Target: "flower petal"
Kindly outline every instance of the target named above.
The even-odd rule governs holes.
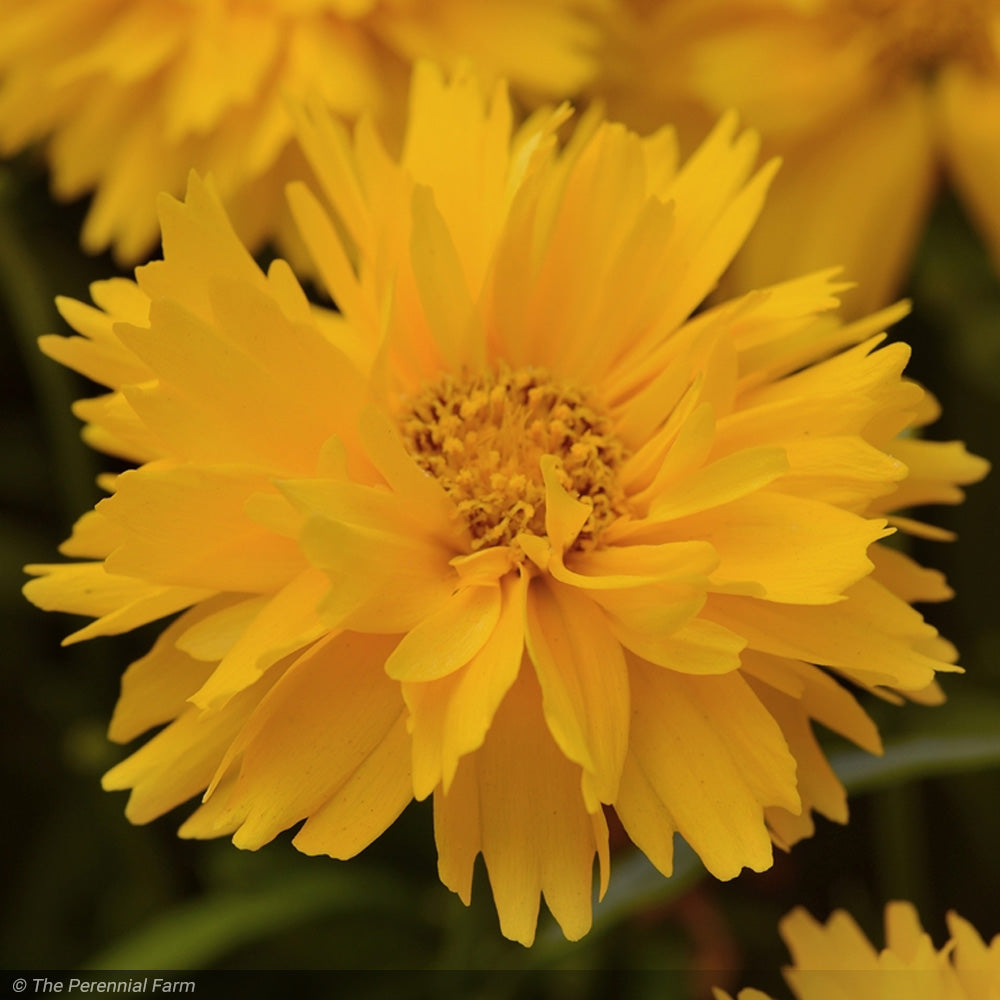
[[[403,694],[409,708],[412,739],[414,796],[421,800],[441,785],[447,794],[461,758],[482,745],[497,709],[519,672],[524,655],[526,575],[512,574],[501,582],[502,606],[496,626],[482,648],[464,667],[432,683],[403,683]]]
[[[848,592],[848,600],[829,606],[802,606],[776,605],[735,596],[711,595],[702,615],[748,638],[753,649],[836,668],[857,683],[872,687],[884,686],[919,691],[932,682],[935,671],[954,670],[950,663],[919,652],[915,644],[937,635],[935,630],[923,621],[917,613],[872,580],[862,580]],[[872,627],[873,616],[877,616],[878,626]]]
[[[153,726],[172,721],[187,708],[186,702],[211,673],[212,665],[194,657],[178,648],[178,640],[201,622],[217,613],[217,607],[230,607],[229,598],[209,600],[184,613],[160,634],[149,653],[132,663],[122,676],[121,692],[109,726],[109,738],[120,743],[127,743]]]
[[[730,879],[746,866],[760,872],[772,864],[771,844],[764,822],[763,805],[797,805],[795,763],[777,725],[737,673],[714,677],[688,677],[632,660],[632,734],[617,809],[630,835],[654,862],[670,864],[670,853],[656,824],[667,817],[717,878]]]
[[[38,576],[23,587],[27,599],[42,609],[96,616],[95,620],[64,639],[63,644],[70,644],[99,635],[120,634],[184,609],[213,596],[214,591],[200,588],[176,586],[160,586],[143,579],[108,572],[104,564],[97,562],[26,566],[25,571]]]
[[[107,772],[102,779],[102,786],[107,790],[132,789],[125,813],[134,824],[149,822],[202,791],[208,786],[236,736],[263,696],[280,675],[280,671],[275,671],[263,677],[252,687],[238,694],[219,710],[203,710],[190,705],[170,724],[130,756]]]
[[[316,515],[307,519],[300,542],[305,555],[331,578],[331,586],[319,610],[331,626],[387,634],[402,634],[435,611],[448,599],[455,587],[456,575],[449,563],[451,553],[432,542],[387,530],[342,523]]]
[[[253,711],[233,740],[216,774],[217,783],[229,768],[238,769],[238,777],[226,796],[226,809],[219,821],[225,823],[228,813],[236,813],[243,819],[233,838],[236,845],[254,850],[297,822],[316,813],[356,775],[386,739],[398,740],[391,735],[405,711],[398,687],[385,678],[383,665],[396,640],[390,637],[345,633],[321,642],[293,661],[265,698],[258,698]],[[383,766],[373,766],[364,775],[378,784],[388,777]],[[344,806],[359,807],[366,795],[345,795]],[[394,762],[408,776],[408,755],[404,754]],[[397,807],[387,822],[391,822],[406,803],[393,799]],[[212,787],[208,797],[222,793],[221,787]],[[345,818],[363,821],[362,813]],[[330,827],[320,823],[330,836]]]
[[[362,851],[388,828],[399,816],[412,799],[413,789],[410,772],[406,764],[409,744],[405,717],[401,715],[379,744],[335,793],[308,818],[292,842],[297,849],[308,855],[322,854],[339,859],[351,858]]]
[[[275,492],[267,478],[258,471],[229,467],[200,467],[192,465],[168,467],[148,465],[118,476],[115,494],[99,504],[100,513],[124,529],[124,542],[105,560],[109,571],[179,586],[252,593],[267,593],[281,588],[304,567],[304,559],[294,541],[276,535],[249,519],[242,508],[251,494]]]
[[[614,802],[628,741],[629,715],[629,690],[623,650],[597,607],[584,595],[557,582],[536,579],[529,590],[527,608],[527,647],[542,689],[545,718],[554,739],[568,758],[584,767],[583,791],[588,810],[597,811],[600,802]]]
[[[318,614],[318,605],[330,586],[327,576],[316,569],[307,569],[292,580],[263,605],[225,653],[211,676],[191,698],[192,703],[206,708],[220,705],[237,692],[253,684],[262,673],[283,657],[307,646],[326,632],[326,626]]]
[[[871,544],[891,532],[882,520],[868,520],[829,504],[769,491],[764,491],[739,498],[706,512],[675,519],[660,532],[663,540],[699,539],[713,544],[721,560],[711,576],[713,585],[723,589],[732,584],[749,583],[759,588],[758,595],[769,600],[802,605],[834,603],[843,599],[844,591],[872,571],[873,565],[866,554]]]
[[[427,682],[443,677],[466,665],[488,642],[499,620],[502,600],[500,587],[494,585],[464,587],[453,592],[440,606],[406,633],[386,661],[385,670],[391,679],[406,682]]]
[[[482,748],[461,760],[449,793],[437,792],[433,803],[441,880],[467,902],[471,893],[472,867],[477,853],[483,853],[504,935],[528,946],[533,943],[541,893],[566,936],[573,941],[583,936],[591,926],[594,854],[600,858],[602,893],[608,865],[608,831],[602,812],[588,813],[580,796],[581,770],[567,759],[552,740],[542,714],[540,693],[531,672],[522,671],[497,713]]]

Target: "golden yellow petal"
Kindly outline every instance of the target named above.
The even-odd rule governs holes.
[[[840,969],[872,972],[878,968],[878,955],[851,916],[843,911],[835,911],[824,928],[803,908],[796,908],[779,921],[779,931],[794,960],[797,970],[831,970]],[[791,969],[786,974],[793,986],[797,979]]]
[[[801,839],[814,833],[813,809],[835,822],[846,823],[848,816],[846,792],[827,760],[812,731],[809,721],[808,710],[803,702],[772,690],[763,689],[752,683],[752,687],[780,728],[796,764],[796,787],[801,800],[800,808],[789,810],[779,805],[767,807],[765,815],[772,839],[781,849],[788,850]]]
[[[557,744],[567,758],[583,767],[583,796],[589,810],[596,813],[600,802],[614,803],[628,741],[630,692],[623,651],[600,611],[588,598],[571,587],[536,579],[528,591],[526,644],[542,691],[545,720]]]
[[[422,800],[440,785],[446,795],[454,778],[460,759],[482,745],[498,707],[518,674],[524,658],[525,608],[527,575],[511,574],[500,583],[503,604],[496,627],[483,647],[463,668],[432,683],[403,683],[403,694],[409,708],[412,743],[414,796]]]
[[[888,902],[885,911],[886,948],[898,954],[905,964],[910,964],[916,957],[919,951],[926,949],[930,944],[930,938],[922,928],[916,908],[909,902]]]
[[[391,679],[403,682],[423,682],[436,680],[464,666],[481,651],[492,635],[499,621],[502,601],[500,586],[469,586],[456,590],[434,611],[407,631],[386,662],[385,669]]]
[[[656,815],[649,802],[654,793],[671,822],[716,878],[731,879],[745,866],[761,872],[772,864],[771,844],[764,822],[763,805],[755,788],[783,789],[782,800],[789,803],[795,794],[795,766],[777,726],[737,674],[692,678],[633,660],[629,672],[632,695],[632,716],[628,768],[637,768],[641,775],[629,777],[616,805],[629,833],[645,851],[648,844],[661,860],[669,861],[661,837],[648,821]],[[739,726],[731,735],[725,731],[731,720],[728,712],[717,719],[711,706],[706,714],[704,695],[708,691],[737,699],[741,712]],[[751,756],[743,758],[746,735],[758,743]],[[775,771],[765,775],[759,765],[766,759]],[[627,792],[640,792],[637,802],[629,802]],[[628,823],[638,821],[646,825],[633,830]]]
[[[59,546],[60,553],[72,558],[81,558],[102,559],[122,542],[122,533],[120,528],[95,510],[91,510],[78,519],[74,526],[70,537]]]
[[[373,353],[377,346],[379,324],[374,300],[355,273],[340,236],[315,195],[301,181],[289,186],[288,199],[297,226],[326,289],[347,321],[346,329],[356,343],[354,350],[347,353],[355,362],[366,362],[365,367],[371,364]]]
[[[190,626],[177,636],[176,647],[197,660],[216,663],[223,659],[254,619],[268,603],[268,596],[244,598],[227,594],[228,600],[212,603],[211,612],[193,619]]]
[[[38,577],[24,585],[23,592],[32,603],[43,609],[93,616],[96,620],[73,633],[64,640],[64,644],[81,641],[93,636],[119,634],[188,607],[212,596],[214,591],[198,588],[155,584],[140,578],[134,578],[109,572],[101,562],[25,566],[25,571]]]
[[[101,384],[116,388],[127,383],[144,381],[151,377],[148,367],[128,351],[113,333],[114,316],[76,300],[60,297],[57,304],[61,317],[83,337],[67,338],[48,334],[40,338],[39,345],[48,356]]]
[[[203,603],[182,615],[167,627],[157,639],[149,653],[132,663],[122,676],[121,692],[109,726],[108,738],[124,744],[154,726],[171,721],[187,709],[187,700],[205,680],[212,668],[210,664],[194,658],[179,648],[177,644],[180,637],[206,618],[212,616],[220,605],[227,606],[228,599],[214,599]]]
[[[454,590],[457,577],[449,562],[451,553],[435,542],[380,529],[337,522],[315,515],[306,521],[300,540],[302,550],[310,561],[328,575],[332,584],[320,607],[320,612],[331,627],[341,627],[381,634],[402,634],[440,608]]]
[[[126,397],[148,428],[186,458],[214,462],[243,460],[289,474],[314,472],[317,452],[332,433],[341,433],[354,440],[357,409],[363,392],[359,375],[315,327],[291,323],[268,295],[256,291],[248,284],[231,285],[220,280],[205,291],[214,319],[201,321],[188,307],[195,297],[153,302],[149,330],[123,325],[117,328],[122,341],[155,372],[158,382],[148,387],[128,387]],[[282,345],[295,342],[295,352]],[[272,417],[278,412],[284,415],[280,422]]]
[[[359,434],[367,456],[385,480],[420,518],[426,532],[459,551],[467,551],[469,534],[465,526],[456,515],[455,506],[440,484],[425,474],[405,448],[398,431],[384,413],[370,407],[361,412]]]
[[[878,754],[882,752],[881,740],[876,726],[851,693],[843,685],[816,666],[793,659],[773,656],[753,650],[746,650],[742,655],[742,667],[745,675],[758,680],[775,690],[790,696],[800,702],[808,716],[872,753]]]
[[[230,697],[256,682],[263,672],[287,655],[304,648],[329,630],[316,609],[330,586],[327,577],[318,569],[305,569],[258,607],[243,629],[238,630],[232,643],[225,651],[212,674],[191,698],[192,703],[204,708],[221,706]]]
[[[924,655],[915,649],[915,643],[935,632],[916,613],[871,580],[863,580],[852,588],[847,600],[838,604],[817,607],[776,605],[735,596],[712,595],[702,615],[746,637],[753,649],[833,667],[864,686],[885,686],[918,691],[931,683],[935,671],[953,669],[949,663]],[[899,622],[900,634],[894,634],[883,625],[877,630],[871,628],[872,615],[882,621],[889,615],[906,619]]]
[[[411,103],[420,105],[424,113],[411,119],[400,159],[419,186],[434,193],[434,205],[456,255],[454,263],[459,268],[456,286],[467,290],[471,299],[478,298],[506,210],[508,174],[511,157],[512,114],[505,84],[501,84],[484,110],[481,89],[468,67],[459,68],[448,84],[432,64],[420,61],[415,68],[411,90]],[[420,218],[425,209],[414,203],[413,267],[423,266],[418,249]]]
[[[871,544],[888,533],[883,520],[868,520],[826,503],[769,491],[750,494],[702,513],[676,519],[660,531],[661,540],[697,538],[713,544],[721,560],[711,575],[712,584],[724,590],[730,585],[756,584],[758,595],[768,600],[803,605],[835,603],[843,599],[844,591],[873,570],[866,553]]]
[[[662,631],[642,630],[611,617],[609,623],[613,633],[623,646],[643,659],[682,673],[705,675],[726,673],[740,668],[742,651],[746,645],[746,640],[725,628],[700,618],[694,618],[674,629],[664,615]]]
[[[396,820],[413,798],[413,788],[407,757],[410,742],[404,717],[400,716],[382,741],[329,800],[308,818],[292,842],[297,849],[308,855],[322,854],[339,859],[347,859],[361,852]]]
[[[908,466],[910,474],[893,492],[876,500],[872,509],[888,511],[926,504],[955,504],[964,500],[964,493],[959,485],[978,481],[986,475],[990,467],[989,462],[968,453],[961,441],[945,442],[905,439],[894,443],[893,448],[898,458]]]
[[[145,427],[122,391],[78,401],[71,406],[73,414],[87,423],[82,433],[82,437],[90,447],[133,463],[151,462],[163,457],[167,450],[162,439]]]
[[[949,912],[946,917],[954,948],[952,959],[957,979],[970,998],[981,996],[990,997],[1000,986],[1000,936],[995,936],[987,945],[974,927],[955,912]]]
[[[894,594],[908,603],[928,602],[949,600],[955,594],[946,582],[944,575],[938,571],[921,566],[905,553],[887,545],[873,545],[867,553],[875,566],[873,577]]]
[[[117,479],[115,495],[101,502],[100,513],[125,529],[125,540],[107,559],[107,570],[178,586],[251,593],[268,593],[281,588],[304,568],[304,559],[297,545],[291,540],[275,535],[247,518],[242,505],[252,494],[274,492],[274,488],[261,473],[230,466],[213,468],[190,465],[168,467],[150,465],[127,472]]]
[[[383,665],[396,640],[392,637],[374,637],[346,633],[320,642],[294,660],[265,697],[261,697],[229,746],[216,774],[216,781],[231,767],[238,770],[238,778],[226,797],[227,811],[236,811],[244,818],[233,839],[237,846],[255,849],[306,816],[311,816],[336,795],[390,735],[405,711],[399,689],[384,676]],[[366,776],[377,782],[386,776],[383,768],[375,767]],[[408,757],[396,755],[395,765],[408,774]],[[347,804],[364,802],[364,794],[344,796]],[[225,704],[230,706],[246,696],[243,691]],[[222,793],[221,787],[210,790],[209,796]],[[265,683],[273,671],[261,678]]]
[[[107,772],[101,781],[106,790],[132,789],[125,813],[133,823],[145,823],[159,816],[204,790],[212,779],[237,734],[280,672],[276,672],[261,679],[256,686],[241,693],[219,711],[204,711],[190,705],[176,719],[133,754]]]
[[[746,450],[720,459],[673,484],[663,486],[664,491],[651,502],[648,515],[631,522],[623,520],[607,531],[609,540],[638,541],[647,535],[655,535],[660,525],[697,512],[716,507],[751,493],[773,482],[789,469],[784,449],[765,446]]]
[[[607,864],[607,828],[602,813],[587,812],[580,794],[581,771],[556,748],[542,714],[540,693],[531,671],[522,671],[497,713],[483,747],[461,760],[449,793],[435,793],[435,830],[439,853],[439,872],[443,882],[467,900],[471,891],[472,865],[480,850],[484,856],[504,935],[529,946],[534,940],[540,893],[566,936],[575,941],[590,929],[594,854],[598,854],[603,869]]]
[[[428,187],[417,185],[413,194],[410,257],[422,309],[442,361],[441,367],[453,371],[482,369],[485,359],[484,332],[473,304],[473,289],[468,288],[462,268],[462,262],[449,229],[436,206],[434,193]]]
[[[567,550],[577,538],[591,512],[591,507],[571,496],[558,480],[559,461],[554,455],[543,455],[540,462],[545,488],[545,520],[546,534],[553,549],[557,554]]]

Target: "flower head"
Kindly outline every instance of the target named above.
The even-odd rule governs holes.
[[[612,113],[640,127],[664,121],[680,122],[687,143],[698,141],[722,111],[735,107],[763,136],[765,148],[785,161],[764,217],[739,258],[727,287],[745,289],[809,268],[841,265],[861,284],[848,301],[855,314],[885,304],[894,295],[910,261],[941,168],[945,169],[1000,263],[1000,198],[995,180],[1000,170],[1000,5],[994,0],[797,0],[684,0],[656,5],[644,0],[627,0],[626,12],[608,23],[612,38],[599,91],[607,96]]]
[[[352,119],[368,111],[392,132],[402,121],[411,64],[420,55],[450,66],[470,58],[486,80],[507,77],[526,99],[559,98],[575,93],[592,72],[597,30],[589,17],[604,0],[284,0],[6,0],[0,41],[0,154],[9,154],[44,139],[56,195],[66,200],[96,191],[82,234],[83,245],[92,252],[112,246],[121,262],[132,263],[150,253],[158,234],[155,200],[161,190],[181,194],[189,169],[210,172],[244,240],[255,246],[281,227],[284,183],[305,170],[295,145],[286,101],[318,96],[334,113]]]
[[[877,952],[848,912],[836,911],[823,926],[801,907],[788,914],[780,924],[781,934],[795,962],[783,972],[797,1000],[832,1000],[851,997],[857,1000],[883,1000],[887,998],[918,998],[922,1000],[989,1000],[1000,995],[1000,934],[987,945],[972,925],[952,911],[946,918],[951,937],[943,949],[936,950],[930,937],[922,928],[916,909],[908,902],[893,902],[885,908],[886,948]],[[771,1000],[764,994],[751,988],[740,992],[736,1000]],[[727,994],[717,989],[717,1000],[731,1000]]]
[[[82,519],[62,551],[81,562],[38,567],[26,593],[38,605],[96,617],[70,639],[117,632],[183,609],[149,654],[128,669],[110,735],[127,741],[155,724],[169,724],[104,778],[108,789],[132,788],[127,815],[141,823],[204,791],[182,836],[227,836],[251,849],[304,820],[293,842],[306,853],[350,857],[379,835],[412,799],[432,796],[441,880],[468,901],[476,855],[483,853],[505,934],[526,943],[533,939],[541,894],[569,937],[589,928],[594,856],[608,881],[607,806],[661,871],[671,873],[673,835],[680,832],[718,878],[772,865],[772,841],[786,847],[813,830],[812,810],[845,821],[845,796],[810,731],[814,719],[877,753],[880,738],[851,689],[936,700],[935,672],[953,669],[954,651],[907,603],[950,596],[942,579],[883,542],[896,526],[937,537],[937,530],[890,512],[928,502],[955,502],[986,466],[957,444],[923,442],[908,432],[936,415],[929,395],[901,376],[908,348],[883,344],[882,330],[900,308],[846,326],[831,315],[840,286],[818,273],[695,314],[755,221],[775,165],[754,171],[757,141],[727,118],[683,167],[669,130],[644,138],[588,115],[564,149],[554,136],[568,112],[540,111],[516,131],[503,87],[487,102],[468,75],[447,84],[425,64],[416,73],[407,141],[397,162],[363,120],[352,137],[320,108],[300,115],[300,138],[329,206],[302,184],[289,190],[293,212],[318,274],[340,311],[311,305],[282,260],[262,274],[234,234],[212,189],[193,177],[185,203],[161,200],[165,259],[92,289],[98,308],[63,300],[62,314],[83,337],[43,339],[47,353],[109,386],[109,394],[77,404],[91,444],[140,464],[106,483],[112,495]]]

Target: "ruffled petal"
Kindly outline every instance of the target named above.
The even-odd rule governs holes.
[[[761,872],[772,864],[771,842],[764,822],[764,805],[780,805],[795,811],[799,806],[795,775],[795,762],[776,723],[738,674],[691,678],[634,660],[629,666],[633,701],[631,738],[616,809],[632,839],[668,875],[673,864],[668,831],[677,830],[699,855],[708,869],[718,878],[731,879],[745,866]]]
[[[538,580],[532,582],[527,601],[527,648],[542,690],[545,719],[553,737],[565,756],[583,767],[583,796],[589,810],[596,813],[600,802],[614,802],[628,742],[630,694],[623,650],[600,611],[586,596],[557,582]]]
[[[231,815],[241,818],[233,839],[237,846],[256,849],[290,826],[327,808],[322,818],[304,838],[314,849],[337,856],[342,842],[353,845],[352,822],[370,823],[371,790],[364,787],[366,781],[393,793],[378,814],[391,824],[413,795],[409,779],[409,757],[400,741],[405,733],[405,707],[398,687],[386,678],[383,665],[396,640],[390,637],[346,633],[320,642],[293,661],[265,698],[260,698],[228,748],[214,778],[216,785],[231,767],[239,773],[225,796],[226,806],[217,821],[225,827]],[[221,786],[209,788],[208,798],[224,793]],[[372,831],[372,839],[383,831],[383,826]]]
[[[594,855],[600,860],[602,894],[606,883],[608,863],[608,831],[602,812],[588,813],[580,794],[581,773],[579,767],[566,759],[551,737],[542,714],[540,693],[531,673],[522,671],[497,713],[483,747],[461,760],[450,792],[437,791],[434,803],[435,828],[441,880],[466,902],[470,900],[473,864],[478,853],[483,853],[504,935],[527,946],[533,943],[541,894],[568,939],[577,940],[591,927]]]
[[[433,682],[403,683],[403,694],[410,711],[410,730],[412,734],[414,795],[421,800],[441,785],[448,792],[461,758],[482,745],[497,709],[520,670],[524,656],[526,575],[512,574],[501,582],[502,605],[496,626],[481,650],[464,666],[450,675]]]

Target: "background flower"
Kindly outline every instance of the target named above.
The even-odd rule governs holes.
[[[853,997],[862,1000],[891,997],[919,997],[928,1000],[985,1000],[1000,993],[1000,934],[987,944],[970,923],[951,911],[946,918],[951,937],[942,949],[935,949],[931,937],[922,929],[916,907],[906,902],[889,903],[885,911],[886,948],[877,952],[849,913],[837,910],[823,926],[801,907],[786,916],[779,929],[795,963],[783,973],[797,1000],[825,1000],[836,997]],[[740,991],[737,1000],[769,1000],[765,994],[751,988]],[[715,992],[719,1000],[731,1000],[722,990]]]
[[[283,221],[283,185],[305,170],[293,142],[285,101],[315,95],[336,113],[351,119],[367,110],[392,132],[401,126],[411,62],[420,55],[451,65],[471,58],[486,81],[505,76],[527,100],[573,94],[590,75],[597,30],[586,16],[603,5],[602,0],[269,0],[12,0],[4,5],[0,35],[0,153],[7,155],[43,139],[56,196],[66,200],[96,191],[81,234],[84,247],[91,252],[113,246],[118,261],[132,263],[154,251],[158,232],[154,200],[161,190],[181,194],[189,169],[211,172],[243,238],[256,247]]]
[[[678,831],[719,879],[772,866],[772,840],[785,848],[813,831],[812,810],[845,821],[845,796],[810,728],[813,720],[878,753],[880,736],[851,689],[939,702],[934,672],[953,670],[954,650],[908,604],[951,596],[941,577],[883,542],[893,525],[927,538],[941,532],[894,512],[930,502],[954,503],[987,466],[958,445],[919,441],[909,432],[937,417],[935,401],[901,373],[909,352],[880,333],[902,308],[845,325],[831,315],[840,288],[828,272],[797,279],[693,315],[756,219],[775,165],[754,172],[757,142],[727,117],[683,167],[669,130],[644,139],[589,115],[563,150],[554,137],[566,113],[541,111],[516,131],[503,87],[487,102],[469,74],[449,85],[426,63],[416,73],[409,130],[397,163],[363,120],[352,139],[320,106],[300,116],[300,138],[330,208],[302,184],[289,192],[300,234],[339,313],[311,305],[284,261],[259,271],[209,187],[193,178],[185,204],[162,200],[164,260],[91,288],[97,308],[64,299],[60,311],[82,337],[43,339],[46,352],[112,390],[76,406],[92,445],[141,466],[105,481],[112,495],[80,520],[62,552],[82,562],[36,567],[26,593],[40,606],[94,617],[71,640],[122,632],[184,609],[127,674],[110,733],[123,742],[160,723],[167,726],[104,777],[106,788],[132,788],[127,815],[142,823],[208,789],[181,832],[256,848],[304,819],[293,843],[306,853],[350,858],[384,831],[412,799],[433,796],[440,878],[468,901],[476,856],[483,853],[504,934],[526,944],[534,939],[540,895],[571,939],[590,928],[594,856],[606,887],[610,842],[604,806],[663,874],[673,871],[673,834]]]
[[[764,216],[730,275],[729,290],[752,288],[804,269],[840,264],[860,285],[844,302],[854,315],[885,304],[896,295],[914,254],[940,173],[947,173],[996,259],[1000,261],[1000,198],[995,181],[1000,167],[1000,8],[991,0],[825,0],[813,4],[787,0],[677,0],[668,4],[629,0],[627,13],[608,22],[612,42],[599,92],[607,97],[611,112],[643,130],[665,120],[679,123],[687,144],[698,142],[720,113],[734,106],[763,135],[766,151],[782,155],[784,163]]]

